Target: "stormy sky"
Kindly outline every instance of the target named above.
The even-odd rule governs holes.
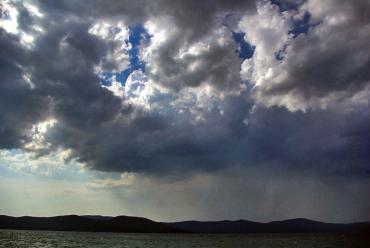
[[[45,216],[67,214],[137,215],[163,221],[194,219],[204,220],[241,219],[264,221],[301,217],[334,222],[370,221],[370,114],[369,110],[370,88],[370,2],[366,0],[254,0],[155,0],[120,1],[28,0],[4,0],[0,5],[0,214]]]

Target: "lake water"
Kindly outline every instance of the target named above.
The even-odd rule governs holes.
[[[363,237],[361,238],[349,235],[317,234],[262,234],[228,235],[224,234],[216,235],[186,234],[133,234],[111,233],[62,232],[50,231],[30,231],[8,230],[0,230],[0,248],[86,248],[186,248],[234,248],[253,247],[257,248],[264,247],[280,247],[284,248],[297,247],[323,247],[327,248],[348,247],[359,247],[370,248],[370,242]]]

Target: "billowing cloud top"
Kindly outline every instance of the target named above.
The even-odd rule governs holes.
[[[369,106],[370,88],[370,5],[367,0],[345,1],[330,0],[284,1],[173,1],[74,1],[5,1],[1,2],[0,38],[0,150],[20,150],[31,154],[34,160],[62,152],[66,163],[74,159],[93,170],[115,172],[137,172],[158,176],[170,173],[182,175],[199,171],[211,171],[234,166],[246,167],[263,165],[272,168],[286,168],[324,174],[339,174],[353,176],[369,176],[370,120]]]

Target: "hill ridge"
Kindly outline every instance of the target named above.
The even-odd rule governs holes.
[[[4,215],[0,215],[0,229],[44,230],[65,231],[111,232],[132,232],[155,233],[177,233],[181,232],[188,233],[296,233],[319,232],[363,232],[370,233],[370,222],[340,223],[330,223],[302,218],[298,218],[274,221],[265,223],[246,220],[242,219],[236,220],[204,221],[199,221],[195,220],[174,222],[157,222],[144,217],[120,215],[116,216],[86,215],[64,215],[48,217],[37,217],[27,216],[15,217]]]

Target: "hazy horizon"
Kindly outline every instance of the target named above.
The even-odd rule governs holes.
[[[165,221],[161,220],[157,220],[147,217],[143,216],[123,215],[125,214],[119,215],[113,215],[89,214],[72,214],[50,215],[23,215],[13,216],[4,214],[0,214],[0,215],[18,218],[21,217],[29,217],[44,218],[48,218],[65,216],[69,216],[92,217],[103,217],[112,218],[125,216],[126,217],[135,217],[148,219],[156,222],[163,223],[167,223],[186,222],[190,221],[203,222],[213,222],[232,221],[230,222],[237,221],[249,221],[259,223],[266,223],[283,221],[290,220],[302,219],[303,220],[314,221],[333,224],[346,224],[361,223],[370,222],[370,221],[365,221],[343,222],[327,222],[314,219],[303,218],[301,217],[297,217],[286,219],[279,219],[267,221],[255,221],[248,219],[205,219],[201,220],[197,219],[191,219],[173,220]]]

